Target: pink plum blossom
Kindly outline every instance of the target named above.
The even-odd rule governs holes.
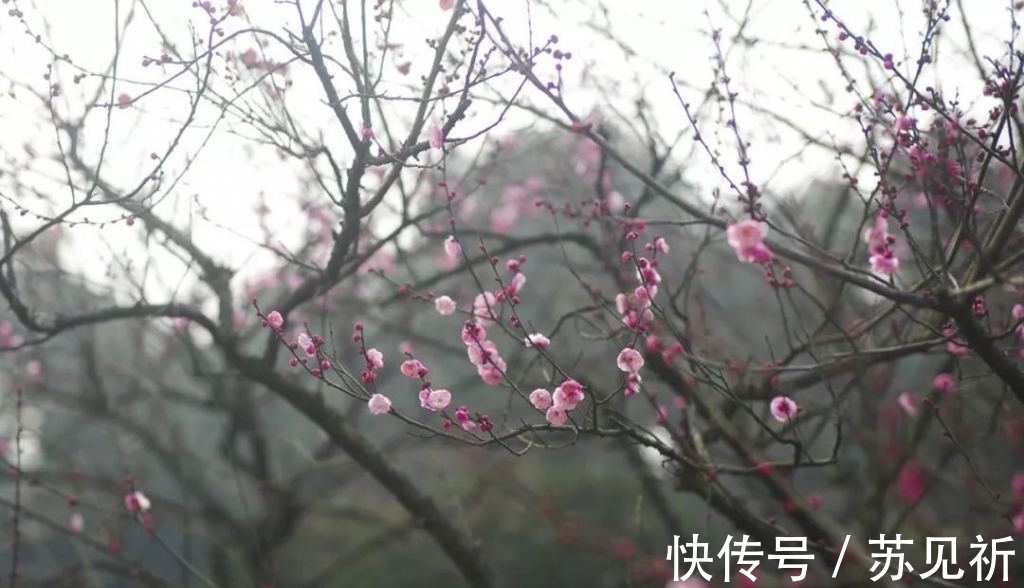
[[[448,236],[444,242],[444,250],[449,257],[455,259],[461,255],[462,249],[461,245],[457,239],[453,236]]]
[[[149,511],[151,507],[151,504],[149,500],[141,491],[134,490],[124,496],[124,505],[129,512],[136,513],[145,513]]]
[[[498,301],[494,294],[490,292],[484,292],[476,296],[474,300],[473,309],[474,315],[481,324],[486,325],[493,324],[499,318],[496,306]]]
[[[316,355],[316,345],[312,338],[311,338],[305,333],[300,333],[296,339],[297,346],[303,350],[309,358]]]
[[[524,340],[524,345],[529,348],[547,349],[550,345],[550,340],[542,334],[538,333],[534,333],[527,336]]]
[[[617,358],[617,365],[620,370],[627,373],[637,373],[643,367],[645,362],[641,353],[634,349],[628,347],[621,350]]]
[[[537,388],[529,396],[530,403],[538,410],[546,410],[551,407],[553,403],[551,394],[547,389]]]
[[[891,250],[883,253],[874,254],[869,257],[869,263],[873,271],[879,274],[888,275],[893,275],[898,272],[900,264],[899,260]]]
[[[573,410],[585,397],[583,387],[577,382],[571,379],[567,379],[558,387],[554,391],[552,395],[554,406],[567,410]]]
[[[935,376],[932,384],[934,391],[945,394],[952,392],[955,388],[956,384],[954,376],[949,373],[944,372]]]
[[[787,396],[780,395],[773,398],[770,403],[770,411],[773,417],[780,422],[787,422],[796,415],[799,409],[797,403]]]
[[[904,392],[898,396],[897,401],[899,405],[908,416],[915,416],[918,414],[918,410],[915,399],[911,394]]]
[[[522,289],[526,282],[526,278],[525,274],[521,272],[517,272],[513,277],[510,285],[508,289],[508,293],[513,296],[519,295],[521,293]]]
[[[383,359],[383,354],[375,348],[366,350],[366,355],[367,365],[369,369],[376,370],[382,369],[384,364]]]
[[[875,224],[864,230],[863,239],[868,246],[869,256],[869,263],[873,272],[884,275],[894,275],[899,270],[900,261],[891,247],[894,239],[888,232],[888,222],[885,214],[876,215]]]
[[[391,409],[391,400],[382,394],[374,393],[368,401],[368,407],[371,414],[378,415],[387,414]]]
[[[81,533],[84,529],[84,519],[83,515],[79,512],[72,512],[69,517],[68,528],[74,533]]]
[[[426,405],[429,410],[438,411],[442,411],[448,407],[452,400],[452,396],[449,390],[443,389],[430,389],[426,396]]]
[[[484,328],[480,323],[472,321],[466,321],[461,332],[461,337],[464,344],[471,345],[477,342],[485,340],[486,332]]]
[[[642,380],[641,376],[637,373],[634,372],[629,374],[627,378],[626,386],[624,390],[624,396],[629,397],[633,396],[639,393]]]
[[[868,244],[869,251],[872,253],[885,250],[889,245],[888,223],[884,216],[878,214],[873,225],[865,229],[863,233],[863,241]]]
[[[768,263],[773,257],[773,253],[764,242],[764,231],[761,223],[751,219],[747,219],[735,223],[729,224],[726,229],[728,243],[734,250],[739,261],[745,263],[757,263],[761,264]]]
[[[403,361],[400,367],[400,370],[403,375],[408,378],[418,378],[424,376],[429,372],[426,366],[419,361],[414,359]]]
[[[478,373],[485,384],[493,386],[499,384],[503,379],[502,369],[490,364],[478,366]]]
[[[455,5],[456,0],[441,0],[439,2],[441,10],[446,11],[453,9]]]
[[[1011,479],[1010,487],[1014,495],[1018,497],[1024,497],[1024,472],[1015,472]]]
[[[915,502],[923,496],[925,491],[926,478],[925,473],[921,466],[915,462],[911,461],[904,465],[899,474],[897,484],[898,495],[904,502]]]
[[[447,295],[436,298],[434,302],[436,311],[443,316],[447,316],[453,314],[456,309],[456,303]]]
[[[484,365],[489,361],[493,361],[498,355],[496,345],[491,340],[487,340],[480,342],[467,345],[467,356],[472,364],[478,366]]]
[[[550,424],[555,426],[559,426],[563,425],[567,422],[568,416],[566,409],[556,405],[554,405],[547,409],[545,417]]]
[[[266,324],[275,330],[279,330],[283,325],[284,321],[283,317],[280,312],[275,310],[269,313],[266,317]]]
[[[432,124],[429,130],[429,144],[432,149],[442,149],[444,140],[443,130],[438,124]]]

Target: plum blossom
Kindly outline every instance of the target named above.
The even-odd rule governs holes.
[[[456,303],[448,296],[444,295],[437,298],[434,302],[435,308],[438,313],[444,316],[452,315],[456,309]]]
[[[478,366],[484,365],[489,361],[494,359],[498,354],[497,348],[494,342],[489,340],[485,340],[478,343],[467,345],[467,356],[472,364]]]
[[[275,330],[279,330],[283,325],[284,321],[283,317],[280,312],[275,310],[269,313],[266,317],[265,321],[266,325],[270,327]]]
[[[368,407],[371,414],[378,415],[387,414],[391,409],[391,400],[382,394],[374,393],[368,401]]]
[[[562,426],[567,422],[568,416],[567,409],[554,405],[547,409],[545,417],[550,424],[556,426]]]
[[[780,395],[773,398],[770,403],[770,411],[772,415],[777,421],[785,423],[795,416],[799,409],[797,403],[787,396]]]
[[[900,263],[898,259],[890,249],[885,252],[878,254],[872,254],[869,258],[869,263],[873,271],[879,274],[888,275],[893,275],[898,272]]]
[[[469,345],[485,340],[486,336],[486,331],[480,323],[472,321],[466,321],[461,332],[461,337],[464,344]]]
[[[568,411],[574,409],[585,397],[583,386],[573,379],[567,379],[558,387],[554,391],[552,395],[554,406]]]
[[[490,292],[484,292],[477,295],[474,299],[473,310],[474,315],[481,324],[488,325],[495,323],[499,317],[496,308],[498,301],[494,294]]]
[[[660,237],[656,237],[653,243],[653,249],[660,253],[665,254],[669,253],[670,249],[664,237],[658,236]]]
[[[368,384],[373,381],[377,380],[377,374],[384,366],[384,353],[375,347],[370,348],[361,353],[367,361],[367,367],[359,376],[363,384]],[[355,330],[361,332],[361,328]]]
[[[898,271],[900,263],[891,246],[895,239],[889,234],[887,217],[883,212],[876,217],[874,225],[864,230],[863,239],[868,246],[869,256],[869,264],[874,272],[884,275],[893,275]]]
[[[631,397],[639,393],[642,380],[641,376],[636,372],[628,374],[626,385],[624,391],[624,397]]]
[[[42,362],[38,359],[33,359],[26,363],[25,368],[28,375],[31,376],[34,381],[42,381],[44,376],[44,371]]]
[[[137,490],[134,490],[125,495],[124,500],[124,505],[129,512],[136,513],[145,513],[149,511],[151,507],[151,504],[148,498],[141,492]]]
[[[641,331],[644,330],[652,324],[654,317],[651,307],[651,300],[649,295],[638,296],[635,292],[628,294],[617,294],[615,301],[617,310],[622,317],[623,321],[629,328]],[[650,293],[645,291],[645,295]]]
[[[400,370],[403,375],[408,378],[418,378],[426,375],[429,371],[424,364],[417,360],[411,359],[403,362],[400,367]]]
[[[440,0],[439,4],[442,11],[447,11],[453,9],[456,0]]]
[[[524,345],[529,348],[547,349],[550,345],[550,340],[542,334],[538,333],[534,333],[527,336],[524,340]]]
[[[490,364],[486,364],[478,366],[478,374],[484,382],[485,384],[493,386],[498,385],[503,379],[503,372],[505,368]]]
[[[954,376],[949,373],[944,372],[935,376],[932,384],[934,391],[945,394],[952,392],[955,388],[956,384]]]
[[[530,403],[538,410],[546,410],[551,407],[553,403],[551,393],[545,389],[539,388],[530,393],[529,398]]]
[[[748,219],[730,224],[726,227],[727,239],[728,244],[733,248],[739,261],[745,263],[756,263],[761,264],[768,263],[773,258],[773,254],[769,247],[764,243],[764,232],[762,224],[752,219]]]
[[[1011,479],[1010,487],[1015,496],[1020,497],[1024,497],[1024,472],[1016,472]]]
[[[451,402],[452,396],[449,390],[443,389],[425,389],[420,391],[420,400],[423,407],[429,410],[439,412],[447,408]]]
[[[383,354],[375,348],[366,350],[367,369],[378,370],[382,369],[384,364],[383,359]]]
[[[70,514],[69,519],[68,525],[70,530],[74,533],[81,533],[84,529],[84,518],[82,514],[78,512],[74,512]]]
[[[526,282],[526,277],[524,273],[520,272],[516,272],[511,281],[511,283],[506,290],[507,295],[512,296],[518,296]]]
[[[910,461],[901,470],[898,477],[897,487],[899,496],[904,502],[916,502],[924,495],[926,479],[925,472],[917,462]]]
[[[617,358],[617,366],[622,371],[630,374],[637,373],[644,365],[644,359],[641,353],[635,349],[628,347],[621,350]]]
[[[462,251],[461,243],[453,236],[448,236],[444,242],[444,250],[449,257],[455,259],[459,257]]]
[[[466,321],[462,330],[461,337],[467,348],[467,355],[471,363],[477,366],[478,374],[485,383],[492,386],[500,383],[504,378],[504,373],[507,368],[507,364],[498,352],[496,345],[492,341],[485,339],[486,333],[481,324],[471,321]]]
[[[908,416],[915,416],[918,414],[918,410],[915,399],[911,394],[904,392],[898,396],[897,401],[899,405]]]
[[[443,130],[439,125],[433,124],[429,129],[429,144],[432,149],[442,149],[444,140]]]
[[[304,351],[308,357],[314,357],[316,354],[317,345],[313,338],[309,337],[306,333],[300,333],[296,339],[296,345]]]

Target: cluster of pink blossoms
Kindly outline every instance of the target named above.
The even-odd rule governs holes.
[[[452,398],[450,391],[443,389],[434,389],[426,377],[430,370],[423,363],[415,359],[410,359],[403,362],[399,368],[404,377],[412,379],[421,379],[422,385],[418,397],[422,408],[434,412],[441,412],[447,408],[451,402]]]
[[[534,390],[529,396],[529,401],[537,410],[546,411],[545,415],[548,422],[553,425],[558,426],[564,425],[568,419],[568,413],[574,409],[585,397],[583,385],[571,378],[564,381],[556,388],[553,393],[541,388]]]
[[[382,352],[373,347],[368,349],[363,345],[364,341],[363,332],[364,328],[362,324],[357,322],[354,326],[352,340],[357,343],[361,343],[361,350],[366,365],[361,373],[361,381],[366,384],[376,381],[378,372],[382,369],[384,364]]]
[[[430,369],[420,361],[415,359],[408,359],[401,364],[400,371],[407,378],[421,380],[421,388],[418,396],[421,407],[432,412],[443,412],[450,404],[453,396],[449,390],[433,388],[431,382],[426,379]],[[469,431],[479,428],[483,433],[491,430],[493,425],[489,416],[484,414],[475,419],[471,417],[467,406],[461,405],[454,411],[454,419],[464,430]],[[446,419],[443,425],[446,429],[451,427],[453,421]]]
[[[874,272],[885,275],[893,275],[898,271],[900,263],[892,248],[895,238],[888,233],[888,216],[884,211],[876,217],[874,225],[864,230],[863,239],[868,245],[870,266]]]
[[[651,299],[645,296],[641,297],[634,292],[626,294],[619,293],[615,298],[616,308],[620,315],[625,325],[631,329],[638,331],[643,331],[647,329],[652,325],[654,317],[653,312],[651,309],[652,303]]]
[[[288,347],[294,354],[288,361],[290,367],[297,367],[300,363],[307,367],[312,376],[319,378],[331,368],[331,362],[320,350],[325,342],[324,338],[318,335],[310,335],[305,332],[300,332],[292,343],[288,343]],[[282,342],[284,342],[284,320],[280,312],[275,310],[262,317],[263,326],[271,328]],[[299,350],[304,353],[305,357],[299,357]]]
[[[638,372],[644,365],[645,361],[641,353],[635,349],[628,347],[621,350],[617,357],[617,367],[628,375],[624,394],[627,397],[631,397],[639,392],[642,379]]]
[[[310,373],[315,377],[321,377],[331,366],[330,360],[322,356],[320,350],[325,342],[324,338],[319,335],[310,336],[307,332],[302,332],[297,336],[295,341],[288,346],[297,353],[300,349],[305,354],[305,358],[300,358],[293,356],[289,361],[290,367],[296,367],[300,362],[306,366],[311,360],[316,362],[314,366],[310,369]]]
[[[501,320],[501,312],[496,305],[508,301],[513,307],[521,302],[519,297],[526,282],[526,277],[522,270],[522,265],[526,260],[525,256],[521,256],[517,259],[509,259],[506,265],[512,276],[507,285],[493,292],[482,292],[475,297],[473,307],[473,315],[476,321],[482,326],[489,326]],[[512,320],[513,324],[518,327],[517,318],[513,315]],[[497,257],[491,263],[497,265]]]
[[[476,366],[481,379],[488,385],[496,385],[502,381],[507,365],[505,361],[500,355],[494,342],[486,339],[486,331],[480,322],[466,321],[461,332],[461,339],[467,347],[467,354],[471,363]]]
[[[740,262],[763,264],[769,263],[774,257],[773,251],[764,243],[764,233],[763,224],[752,219],[747,219],[730,224],[726,228],[727,242],[734,250]]]
[[[649,328],[653,322],[654,317],[651,308],[653,301],[658,291],[658,286],[662,280],[657,268],[658,264],[657,260],[644,257],[640,257],[635,260],[636,268],[636,279],[639,285],[630,293],[621,293],[616,296],[616,308],[628,328],[638,331],[643,331]],[[646,245],[649,251],[655,251],[668,252],[668,247],[663,238],[658,237],[654,243]],[[620,257],[625,264],[634,261],[632,252],[624,251]]]

